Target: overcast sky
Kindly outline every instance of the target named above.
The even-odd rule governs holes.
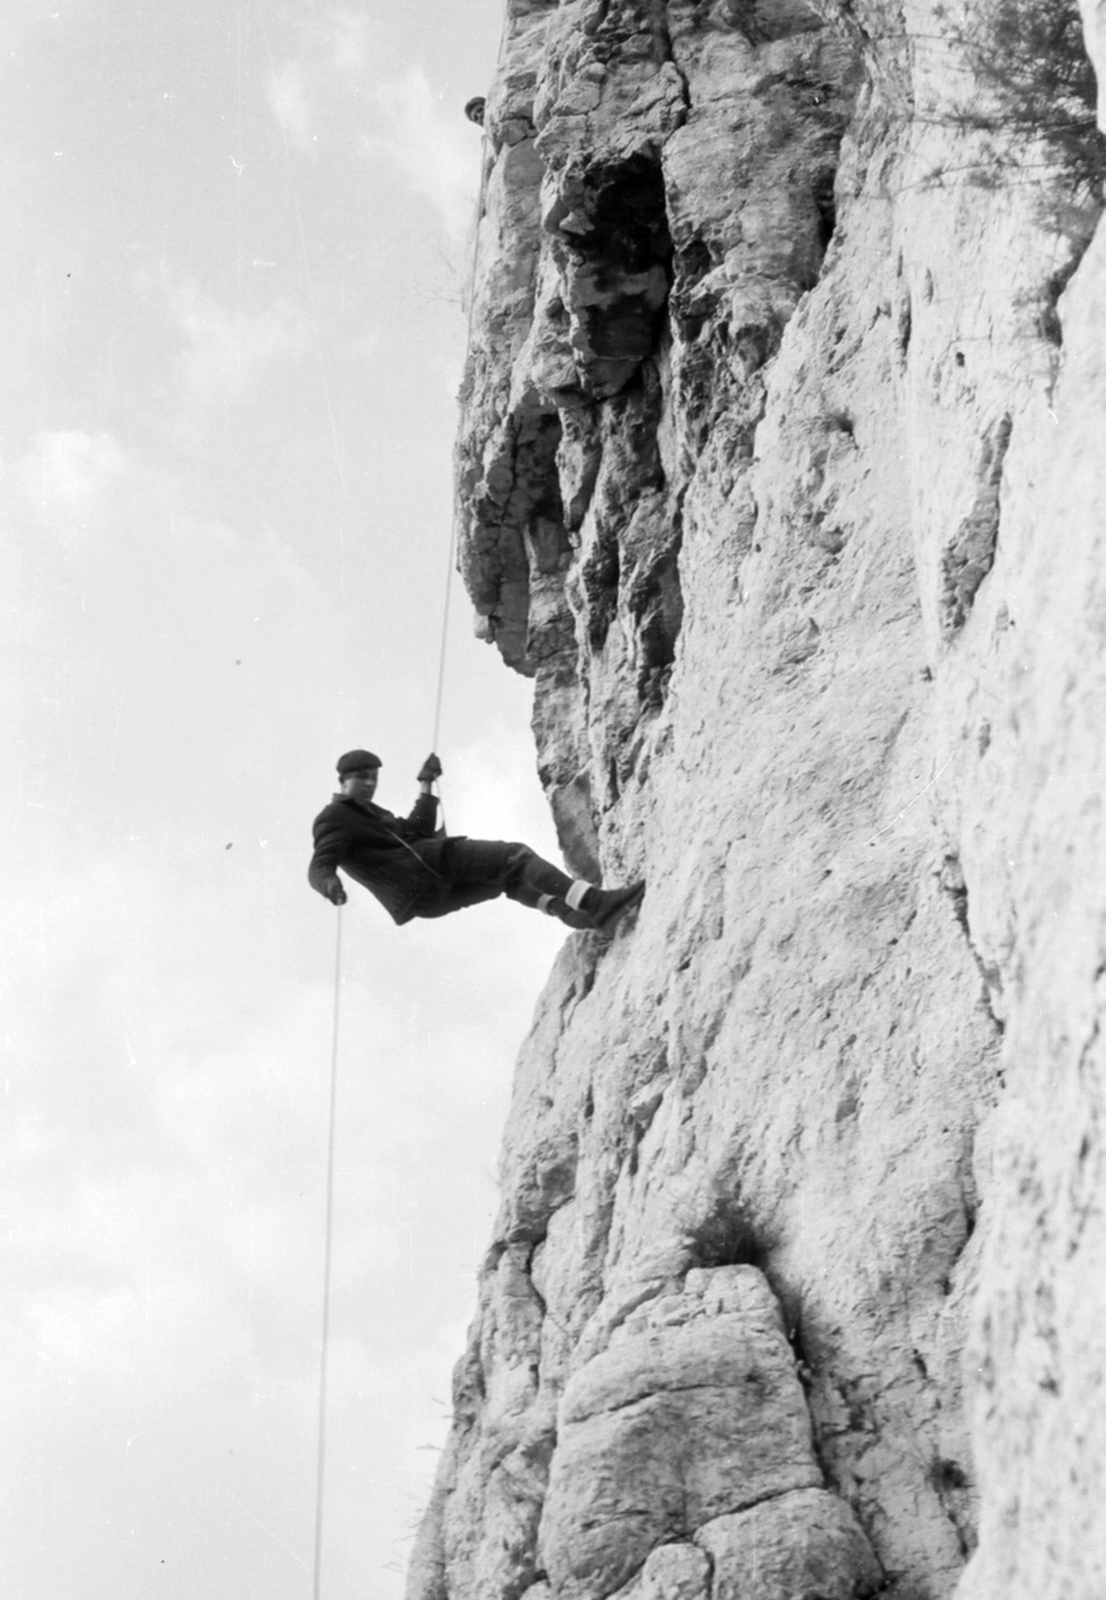
[[[2,902],[5,1288],[1,1345],[0,1589],[7,1600],[298,1600],[311,1586],[326,1131],[336,913],[306,886],[311,819],[331,795],[336,754],[364,743],[385,758],[379,799],[406,812],[432,730],[451,503],[450,456],[464,339],[461,305],[481,146],[461,107],[491,81],[502,0],[15,0],[3,48],[0,451],[4,866]],[[512,1062],[562,930],[506,902],[399,930],[356,889],[344,916],[335,1274],[324,1589],[327,1600],[394,1600],[448,1416],[449,1374],[474,1304],[473,1280],[495,1204],[494,1166]],[[474,639],[458,584],[441,745],[451,829],[554,848],[532,768],[528,687]]]

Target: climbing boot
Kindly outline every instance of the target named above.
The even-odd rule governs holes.
[[[555,916],[568,927],[580,931],[592,931],[595,926],[593,919],[583,912],[572,908],[561,901],[556,903],[550,909],[550,914]]]
[[[611,931],[622,914],[640,902],[644,894],[646,885],[643,880],[625,887],[607,890],[593,888],[584,899],[583,907],[590,919],[592,928],[602,931]]]
[[[536,902],[537,908],[560,921],[570,928],[579,931],[593,931],[595,926],[592,918],[581,910],[568,905],[564,899],[550,895],[541,895]]]

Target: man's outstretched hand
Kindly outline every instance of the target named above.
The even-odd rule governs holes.
[[[336,906],[341,906],[345,904],[348,898],[345,890],[337,875],[331,875],[324,880],[323,891],[327,899]]]
[[[422,783],[432,783],[441,777],[443,771],[441,762],[437,755],[432,753],[424,762],[417,775],[417,782]]]

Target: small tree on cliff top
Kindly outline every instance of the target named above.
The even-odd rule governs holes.
[[[952,36],[965,55],[982,90],[996,110],[964,114],[965,124],[987,132],[1002,132],[1022,146],[1037,144],[1049,162],[1066,175],[1075,204],[1100,206],[1106,171],[1106,139],[1096,124],[1098,81],[1085,47],[1082,20],[1075,0],[969,0],[967,20],[953,27]]]

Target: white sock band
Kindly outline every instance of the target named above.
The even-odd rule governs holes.
[[[554,897],[548,894],[544,894],[538,897],[537,905],[537,909],[547,914],[552,914],[551,909]]]
[[[580,910],[585,896],[592,886],[584,880],[574,880],[565,897],[566,904],[573,910]]]

